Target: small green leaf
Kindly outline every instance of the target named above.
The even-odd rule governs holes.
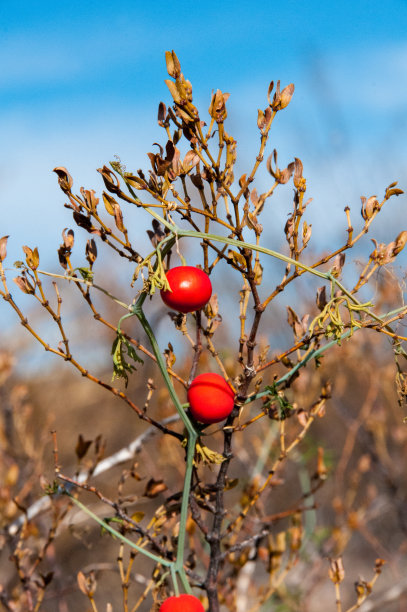
[[[93,281],[93,277],[94,275],[93,271],[88,268],[84,267],[78,267],[80,268],[76,268],[81,275],[84,280],[91,282]]]
[[[111,352],[113,359],[113,371],[112,382],[117,378],[123,378],[125,382],[126,388],[128,384],[128,374],[136,370],[135,366],[126,360],[129,359],[136,363],[144,363],[142,359],[138,355],[134,348],[121,332],[117,332],[117,335],[113,343]]]
[[[293,410],[293,406],[282,392],[277,390],[277,386],[274,382],[273,385],[267,386],[266,385],[265,389],[269,394],[265,403],[265,408],[272,407],[273,403],[277,407],[278,411],[278,420],[284,420],[290,416],[290,412]]]

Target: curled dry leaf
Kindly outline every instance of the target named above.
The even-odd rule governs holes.
[[[181,66],[177,56],[173,50],[171,51],[166,51],[165,54],[166,64],[168,75],[176,79],[180,77],[181,73]]]
[[[89,240],[88,239],[86,246],[86,258],[90,265],[92,266],[95,261],[97,257],[97,249],[96,244],[93,238]]]
[[[269,106],[263,111],[260,109],[258,109],[258,113],[257,124],[260,131],[262,135],[266,134],[268,131],[271,125],[272,113],[270,106]]]
[[[162,479],[156,480],[152,477],[147,484],[143,496],[150,498],[157,497],[161,493],[167,490],[167,487]]]
[[[219,89],[212,95],[211,102],[209,109],[209,113],[212,118],[218,123],[223,123],[227,117],[226,103],[230,95],[229,93],[222,93]]]
[[[290,179],[294,171],[295,163],[291,162],[284,170],[279,170],[277,163],[277,152],[275,148],[272,155],[270,155],[267,161],[267,167],[268,171],[279,184],[286,184]],[[274,159],[275,169],[273,169],[272,164],[272,159]]]
[[[161,128],[165,126],[167,111],[166,106],[163,102],[160,102],[159,105],[157,118],[158,124]]]
[[[119,182],[116,176],[113,171],[109,169],[105,164],[102,168],[96,169],[101,175],[105,184],[106,188],[109,192],[119,194],[121,191]]]
[[[345,575],[345,571],[343,566],[342,558],[336,559],[330,559],[329,577],[331,581],[335,584],[340,584],[344,579]]]
[[[324,309],[327,303],[326,294],[326,287],[325,285],[317,289],[316,302],[318,308],[321,312]]]
[[[34,250],[33,250],[27,246],[23,246],[22,248],[24,252],[26,255],[26,263],[29,268],[33,270],[37,269],[39,264],[39,255],[37,246]]]
[[[303,176],[303,165],[300,159],[299,158],[295,158],[294,165],[294,177],[293,179],[294,185],[299,191],[303,191],[304,192],[306,188],[306,181],[304,177]]]
[[[393,249],[393,255],[395,256],[399,254],[404,248],[406,244],[407,240],[407,231],[402,231],[397,237],[395,241],[395,245]]]
[[[65,167],[57,167],[52,170],[58,175],[58,181],[59,185],[63,192],[69,194],[73,185],[73,180],[71,176]]]
[[[98,199],[95,195],[95,191],[93,190],[85,190],[82,186],[80,190],[80,191],[85,202],[85,205],[88,211],[93,213],[96,212],[97,206],[99,202],[99,197]]]
[[[361,214],[364,220],[369,220],[372,216],[379,208],[379,203],[375,194],[367,199],[366,197],[361,197],[362,206],[361,210]]]
[[[30,282],[27,278],[26,276],[19,276],[13,279],[13,280],[21,290],[22,291],[27,294],[34,294],[35,292],[35,288]]]
[[[287,107],[290,102],[294,92],[295,87],[292,83],[288,85],[280,92],[280,81],[277,81],[276,87],[276,91],[274,95],[273,100],[271,105],[272,109],[276,112],[283,109]]]
[[[74,243],[74,231],[70,228],[66,234],[66,230],[69,228],[65,228],[62,232],[63,243],[65,247],[70,249],[73,247]]]
[[[2,236],[4,237],[0,238],[0,262],[4,261],[7,255],[7,241],[9,236]]]

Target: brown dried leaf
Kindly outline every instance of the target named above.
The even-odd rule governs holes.
[[[7,255],[7,241],[9,236],[2,236],[4,237],[0,238],[0,262],[4,261]]]
[[[342,558],[332,559],[330,561],[329,577],[331,581],[335,584],[340,584],[343,580],[345,576],[345,573],[343,565]]]
[[[341,253],[337,255],[336,256],[334,260],[334,264],[330,272],[336,278],[337,278],[341,275],[342,271],[345,261],[346,257],[345,253]]]
[[[34,294],[35,292],[35,288],[29,281],[26,276],[19,276],[13,279],[13,280],[22,291],[27,294]]]
[[[143,495],[149,498],[153,498],[157,497],[161,493],[167,490],[167,487],[162,479],[156,480],[152,477],[147,484]]]
[[[81,460],[86,454],[90,447],[92,443],[92,440],[85,440],[82,435],[83,434],[79,434],[78,440],[75,448],[75,452],[78,459],[79,460]]]
[[[73,217],[78,226],[81,227],[90,233],[93,233],[99,235],[101,234],[100,230],[99,230],[92,225],[91,220],[90,218],[76,211],[73,212]]]
[[[228,259],[232,260],[234,263],[241,267],[246,268],[246,260],[244,256],[240,253],[231,249],[228,252]]]
[[[280,81],[277,81],[276,89],[271,106],[274,111],[278,111],[284,109],[290,102],[294,92],[295,87],[292,83],[287,86],[280,92]]]
[[[95,212],[97,208],[97,206],[99,202],[99,198],[95,197],[95,191],[93,190],[85,190],[82,186],[80,190],[86,204],[86,208],[91,212]]]
[[[73,185],[73,180],[71,176],[65,167],[57,167],[53,169],[53,172],[57,173],[59,185],[63,192],[69,194]]]
[[[39,255],[37,246],[34,250],[26,246],[21,247],[26,255],[26,263],[29,268],[33,270],[37,269],[39,264]]]
[[[256,258],[253,273],[254,271],[254,281],[256,285],[260,285],[262,281],[263,275],[263,268],[259,260],[257,259]]]
[[[375,194],[367,199],[362,196],[361,198],[362,206],[361,210],[361,214],[364,220],[368,220],[371,218],[375,211],[379,209],[379,203]]]
[[[101,174],[107,190],[110,192],[118,194],[121,192],[119,180],[113,171],[109,169],[105,164],[103,167],[96,170]]]
[[[404,248],[407,241],[407,231],[402,231],[397,237],[395,241],[395,245],[393,249],[393,255],[395,256],[399,254],[403,249]]]
[[[114,197],[103,191],[102,196],[106,211],[111,215],[114,216],[114,212],[115,206],[117,203]]]
[[[87,596],[88,594],[88,590],[86,577],[82,571],[79,571],[77,575],[77,580],[78,586],[82,593]]]
[[[303,175],[303,165],[300,159],[299,158],[295,158],[294,167],[294,177],[293,179],[294,185],[297,189],[301,191],[305,191],[305,180],[302,175]]]
[[[173,81],[167,79],[163,82],[165,82],[175,103],[181,103],[181,96],[179,91],[176,85]]]
[[[64,228],[63,233],[62,231],[63,242],[64,246],[69,249],[73,248],[74,242],[74,231],[70,228],[67,233],[66,235],[66,230],[69,228]]]
[[[189,150],[186,154],[182,163],[183,173],[188,174],[199,162],[199,156],[193,150]]]
[[[157,120],[159,125],[162,127],[164,127],[164,123],[166,120],[166,105],[162,102],[159,103],[159,104]]]
[[[180,63],[174,51],[166,51],[165,53],[166,65],[168,73],[170,76],[176,79],[181,75],[181,68]]]
[[[270,96],[272,91],[274,87],[274,81],[271,81],[268,88],[267,97],[270,107],[272,104]]]
[[[322,286],[317,289],[316,302],[318,308],[321,312],[323,310],[327,303],[326,294],[326,286]]]
[[[230,95],[229,93],[222,93],[219,89],[212,95],[211,102],[209,109],[209,113],[212,118],[218,123],[223,123],[227,117],[226,103]]]
[[[123,220],[123,216],[122,211],[119,204],[117,202],[114,209],[114,215],[116,226],[119,231],[123,233],[126,231]]]
[[[88,239],[86,246],[86,258],[90,265],[92,266],[92,265],[95,261],[97,257],[97,249],[96,244],[93,238],[89,240]]]
[[[146,181],[143,179],[128,173],[126,173],[125,177],[124,177],[126,182],[132,187],[136,189],[141,190],[146,189],[147,185]]]

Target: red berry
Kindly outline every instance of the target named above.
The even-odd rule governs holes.
[[[171,308],[173,308],[179,312],[186,313],[195,311],[201,309],[210,299],[212,292],[212,286],[208,275],[201,269],[191,266],[180,266],[169,269],[166,275],[171,291],[167,290],[161,290],[161,296],[165,304]]]
[[[232,389],[223,377],[215,373],[205,373],[197,376],[192,382],[188,390],[187,395],[191,413],[196,420],[206,424],[215,423],[222,421],[229,416],[233,409],[234,405],[234,393]]]
[[[160,607],[159,612],[205,612],[204,608],[199,599],[192,595],[184,594],[178,596],[174,596],[169,598],[164,601]]]

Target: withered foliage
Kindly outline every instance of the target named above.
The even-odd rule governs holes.
[[[395,578],[401,569],[394,560],[403,548],[386,542],[386,532],[375,527],[377,499],[397,523],[398,534],[407,532],[403,509],[407,493],[402,483],[405,438],[401,423],[407,395],[405,339],[399,325],[407,311],[402,301],[401,280],[392,272],[390,287],[376,287],[407,244],[406,229],[387,244],[375,242],[373,253],[365,238],[388,200],[404,193],[392,182],[382,196],[363,197],[359,221],[345,207],[345,240],[327,253],[306,256],[313,228],[304,218],[312,199],[305,199],[307,186],[302,161],[296,157],[280,170],[276,148],[269,155],[265,164],[271,178],[269,189],[260,194],[253,181],[264,160],[273,120],[291,102],[295,85],[269,84],[266,109],[258,110],[259,150],[252,167],[239,178],[234,175],[239,146],[226,129],[228,94],[216,89],[209,102],[209,117],[204,119],[194,103],[191,83],[184,76],[175,52],[166,52],[170,106],[159,103],[158,120],[165,139],[147,154],[149,169],[129,172],[118,159],[98,170],[105,186],[99,198],[93,189],[74,190],[74,180],[63,166],[54,169],[78,230],[90,234],[81,265],[74,266],[75,232],[65,227],[57,257],[63,273],[41,271],[39,249],[24,246],[25,261],[16,263],[19,273],[13,280],[21,291],[37,300],[58,330],[58,343],[49,342],[26,318],[10,291],[6,275],[7,235],[0,239],[0,295],[13,308],[23,325],[41,345],[129,407],[122,430],[142,426],[133,444],[108,457],[102,437],[87,440],[79,431],[73,447],[78,465],[67,470],[59,462],[57,433],[53,433],[55,482],[40,480],[46,496],[36,505],[31,497],[35,481],[44,473],[44,456],[29,435],[21,437],[29,447],[14,454],[7,432],[23,427],[3,412],[2,447],[4,479],[1,501],[4,546],[8,545],[15,572],[0,580],[0,601],[5,610],[52,610],[46,598],[61,567],[54,557],[53,541],[66,531],[72,512],[72,497],[99,502],[106,530],[112,528],[169,563],[176,559],[179,537],[186,434],[160,380],[156,355],[137,326],[124,330],[107,308],[111,301],[129,314],[134,313],[125,292],[117,297],[117,270],[128,267],[136,293],[153,296],[144,311],[159,305],[156,289],[167,288],[166,270],[191,242],[198,246],[190,265],[200,265],[213,278],[214,294],[203,310],[192,314],[169,313],[167,324],[178,339],[162,348],[167,372],[181,398],[197,371],[214,370],[226,377],[235,392],[235,409],[223,425],[199,427],[188,506],[184,570],[193,589],[210,611],[254,612],[266,605],[275,610],[314,610],[322,581],[330,577],[337,611],[358,609],[369,595],[386,559]],[[78,558],[75,578],[58,576],[57,597],[66,604],[75,588],[88,598],[93,610],[110,609],[111,602],[125,611],[157,609],[173,588],[166,566],[143,560],[140,551],[127,554],[124,542],[111,541],[109,561],[103,561],[95,531],[92,562],[85,567]],[[110,346],[101,347],[113,357],[111,381],[86,366],[87,356],[74,354],[64,320],[60,285],[67,283],[82,296],[91,317],[112,334]],[[291,182],[295,192],[283,231],[284,246],[277,252],[262,242],[263,220],[271,213],[271,200],[276,189],[286,189]],[[373,579],[356,581],[356,596],[341,601],[341,589],[346,581],[346,551],[354,537],[368,546]],[[278,346],[267,322],[270,309],[281,324],[281,295],[305,277],[319,277],[313,300],[299,292],[286,309],[286,347]],[[109,248],[118,261],[111,278],[104,265],[98,273],[98,252]],[[240,281],[235,313],[223,300],[231,276]],[[282,270],[279,282],[273,287],[263,269],[268,257]],[[368,249],[363,266],[344,257],[357,243]],[[118,573],[117,594],[103,592],[103,573]],[[135,458],[146,449],[159,468],[153,473]],[[151,240],[150,252],[139,253],[141,227]],[[125,464],[115,489],[109,481],[109,473],[119,464]],[[135,396],[126,386],[135,377],[145,388]],[[352,405],[356,388],[362,405]],[[137,225],[127,220],[134,211],[137,215]],[[87,324],[80,320],[81,332],[86,337]],[[20,473],[24,460],[31,467]]]

